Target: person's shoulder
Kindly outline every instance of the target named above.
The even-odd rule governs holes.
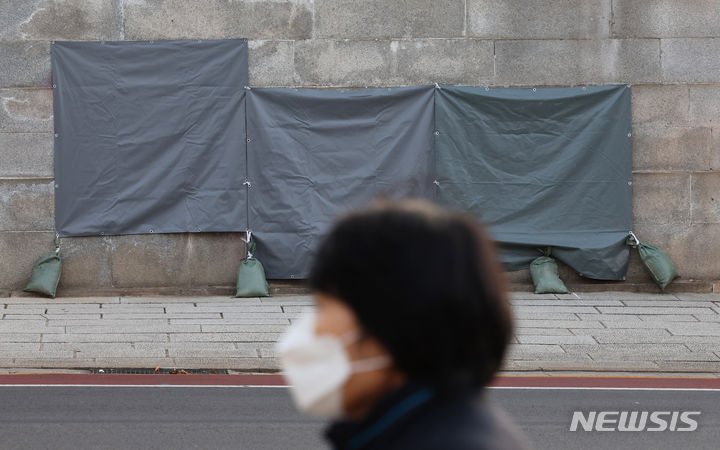
[[[406,431],[393,449],[434,450],[440,449],[467,450],[493,449],[512,450],[526,450],[532,448],[524,435],[507,415],[499,409],[490,405],[483,401],[455,401],[441,404],[429,410],[415,421]]]

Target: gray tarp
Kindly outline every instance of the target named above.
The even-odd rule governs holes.
[[[365,203],[379,195],[430,197],[432,193],[433,129],[433,87],[413,87],[351,91],[278,89],[251,89],[247,98],[248,138],[248,172],[252,186],[249,193],[250,227],[258,242],[257,257],[264,264],[268,278],[303,278],[307,275],[317,242],[339,213]]]
[[[501,258],[510,270],[527,267],[532,259],[542,254],[536,248],[552,246],[554,256],[589,278],[613,280],[623,279],[627,270],[629,252],[624,242],[632,224],[630,88],[623,86],[527,89],[495,89],[460,87],[441,87],[436,94],[436,125],[439,133],[436,138],[437,198],[441,203],[473,212],[488,225],[493,236],[502,245]]]
[[[248,83],[247,40],[240,39],[212,41],[101,42],[56,42],[51,46],[54,90],[56,209],[56,229],[61,236],[212,231],[244,231],[246,227],[245,148],[244,88]]]
[[[433,197],[448,205],[473,212],[486,222],[503,247],[502,258],[510,270],[527,266],[541,247],[554,246],[553,255],[589,278],[622,279],[627,268],[628,252],[624,242],[631,223],[630,89],[623,86],[536,89],[435,88],[429,87],[358,90],[255,89],[247,91],[247,41],[241,40],[214,41],[102,42],[55,42],[52,46],[55,121],[56,227],[61,236],[121,234],[254,230],[259,243],[258,252],[270,278],[305,278],[316,244],[337,214],[380,195]]]

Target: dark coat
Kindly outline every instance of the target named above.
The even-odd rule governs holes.
[[[390,394],[378,402],[367,418],[360,422],[336,422],[327,429],[326,436],[336,450],[377,450],[381,449],[404,450],[469,450],[492,449],[524,450],[531,448],[524,436],[503,413],[487,404],[480,389],[460,389],[451,394],[438,395],[434,389],[418,383],[410,383],[404,387]]]

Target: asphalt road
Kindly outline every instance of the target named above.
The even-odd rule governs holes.
[[[156,449],[326,449],[320,435],[323,423],[295,413],[286,388],[228,387],[176,387],[166,386],[134,387],[2,386],[0,390],[0,449],[124,449],[133,448]],[[546,389],[491,389],[488,399],[503,408],[516,422],[538,449],[717,449],[720,441],[720,391]],[[568,431],[574,410],[587,411],[699,411],[697,431],[630,432]]]

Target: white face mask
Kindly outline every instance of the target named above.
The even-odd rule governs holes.
[[[319,336],[315,334],[315,314],[303,318],[296,322],[280,340],[276,347],[281,365],[290,384],[293,399],[298,409],[314,416],[332,419],[342,418],[344,414],[343,401],[343,388],[351,374],[370,371],[389,366],[391,362],[390,357],[382,356],[355,361],[350,361],[345,350],[346,346],[356,341],[359,337],[355,330],[342,336],[328,334]]]

